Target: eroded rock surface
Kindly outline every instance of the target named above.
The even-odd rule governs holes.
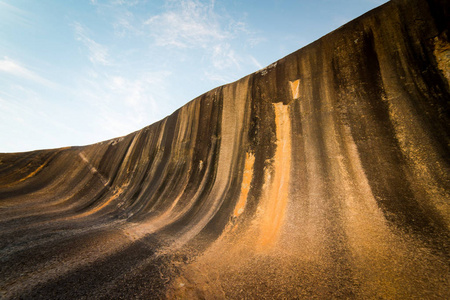
[[[262,70],[240,80],[205,93],[161,121],[124,137],[87,146],[0,155],[0,296],[5,299],[102,299],[125,298],[233,299],[344,298],[367,299],[449,299],[450,152],[449,75],[449,1],[394,0],[368,13]]]

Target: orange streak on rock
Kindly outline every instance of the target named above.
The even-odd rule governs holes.
[[[46,161],[45,163],[44,163],[38,167],[35,171],[32,172],[28,175],[20,180],[18,181],[21,182],[33,176],[41,170],[47,163]]]
[[[275,154],[273,168],[273,172],[266,170],[266,180],[263,206],[265,204],[263,211],[262,219],[260,225],[260,235],[259,246],[266,248],[274,245],[277,240],[280,230],[283,224],[288,199],[290,174],[291,152],[291,140],[290,135],[291,129],[288,110],[288,106],[281,103],[274,104],[277,142],[277,148]]]
[[[118,198],[123,192],[124,191],[124,187],[120,187],[120,188],[115,191],[114,191],[113,195],[108,198],[105,202],[100,205],[81,214],[80,214],[68,219],[72,219],[79,218],[91,215],[101,210],[107,206],[114,200]]]
[[[243,213],[244,210],[246,205],[248,193],[249,193],[251,181],[253,176],[253,169],[255,158],[253,154],[247,152],[246,156],[244,170],[243,178],[241,186],[241,191],[239,199],[234,210],[234,211],[233,215],[236,217]]]
[[[34,176],[39,172],[48,164],[49,160],[48,158],[44,163],[40,165],[37,169],[30,173],[26,176],[17,181],[7,185],[4,187],[9,187],[24,181]]]
[[[296,79],[298,80],[288,82],[290,83],[291,92],[293,99],[298,99],[300,95],[300,88],[299,90],[300,79]]]

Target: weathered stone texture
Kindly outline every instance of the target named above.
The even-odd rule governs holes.
[[[449,299],[450,175],[449,1],[441,0],[393,0],[345,25],[311,44],[265,68],[240,80],[205,93],[162,120],[127,136],[87,146],[0,155],[0,296],[6,298],[93,298],[266,299],[310,298],[403,299]]]

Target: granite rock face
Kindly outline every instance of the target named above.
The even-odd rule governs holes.
[[[367,299],[450,299],[450,257],[449,253],[450,205],[450,84],[449,2],[444,0],[393,0],[269,66],[236,82],[214,89],[195,99],[161,121],[123,137],[87,146],[0,155],[0,296],[5,299],[101,299],[125,298],[232,299],[344,298]]]

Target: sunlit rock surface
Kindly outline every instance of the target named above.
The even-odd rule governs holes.
[[[241,80],[215,89],[195,99],[165,119],[124,137],[88,146],[0,155],[0,296],[5,299],[80,299],[84,298],[107,299],[123,298],[236,299],[342,298],[369,299],[449,299],[450,150],[449,81],[450,77],[449,0],[400,0],[390,2],[347,24],[306,47]]]

